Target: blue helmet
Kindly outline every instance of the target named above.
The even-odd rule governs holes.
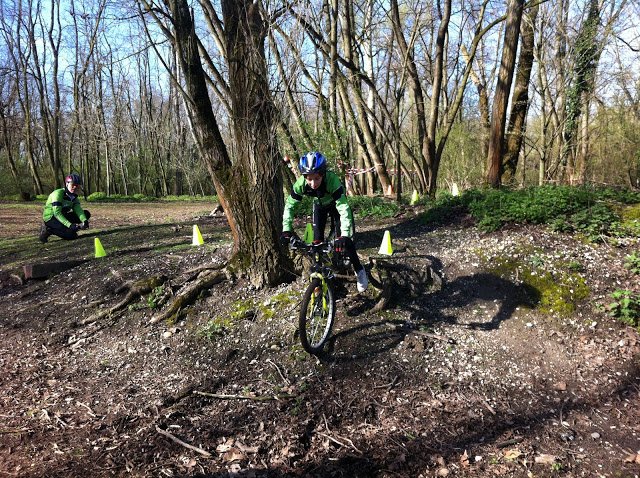
[[[76,174],[75,172],[70,174],[65,177],[65,184],[70,183],[82,186],[83,182],[81,177],[77,172]]]
[[[305,155],[301,157],[299,163],[298,167],[301,173],[304,175],[315,173],[323,174],[326,172],[327,164],[326,158],[319,152],[310,152]]]

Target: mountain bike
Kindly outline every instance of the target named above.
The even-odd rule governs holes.
[[[308,353],[319,356],[329,338],[335,317],[336,309],[335,286],[336,271],[345,267],[345,262],[341,254],[334,254],[333,247],[333,242],[324,242],[317,244],[307,244],[299,239],[292,238],[289,245],[291,250],[311,258],[312,262],[310,273],[310,280],[302,299],[299,316],[299,329],[301,344]]]

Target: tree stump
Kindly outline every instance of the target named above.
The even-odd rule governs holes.
[[[406,259],[392,260],[394,259],[370,258],[371,267],[371,285],[380,291],[376,305],[373,310],[381,310],[385,309],[396,300],[407,297],[416,298],[428,292],[440,290],[442,286],[442,280],[439,274],[434,270],[430,261],[415,266],[405,263]]]

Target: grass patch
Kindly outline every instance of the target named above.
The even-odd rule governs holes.
[[[203,196],[197,195],[193,196],[189,195],[171,195],[160,198],[138,194],[130,195],[114,194],[108,195],[103,192],[93,192],[85,200],[89,202],[112,202],[116,203],[125,202],[153,202],[157,201],[168,202],[193,202],[197,201],[210,202],[218,202],[217,196]],[[46,202],[46,197],[43,198]]]
[[[293,290],[280,293],[273,296],[259,305],[262,320],[268,320],[275,317],[276,313],[283,314],[286,308],[291,308],[297,305],[300,301],[302,292],[300,292]]]

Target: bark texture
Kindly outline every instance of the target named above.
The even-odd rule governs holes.
[[[491,130],[487,163],[487,183],[493,187],[501,187],[501,169],[503,145],[503,140],[506,122],[506,112],[510,89],[514,73],[521,21],[523,10],[524,0],[510,0],[507,9],[507,22],[505,30],[501,62],[492,111]]]

